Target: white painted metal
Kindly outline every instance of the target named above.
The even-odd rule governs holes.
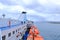
[[[0,37],[1,40],[2,38],[2,36],[6,35],[6,39],[4,40],[17,40],[21,39],[24,34],[25,34],[25,32],[27,29],[26,24],[22,25],[21,25],[17,27],[11,28],[7,30],[0,31],[0,35],[3,35],[1,36]],[[22,36],[21,35],[20,33],[19,37],[15,37],[18,35],[18,31],[19,32],[23,33],[22,34]],[[8,38],[8,33],[11,33],[11,36],[9,37]],[[15,34],[13,34],[13,31],[15,31]],[[19,31],[18,30],[19,28]],[[24,29],[25,29],[25,30],[24,31]],[[17,29],[17,32],[16,31]]]

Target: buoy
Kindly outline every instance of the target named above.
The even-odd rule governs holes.
[[[44,40],[44,38],[42,36],[36,35],[34,36],[34,40]]]
[[[27,38],[27,40],[33,40],[33,35],[29,35]]]

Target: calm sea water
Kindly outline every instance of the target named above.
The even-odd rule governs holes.
[[[60,24],[55,24],[44,22],[35,22],[35,24],[39,30],[40,31],[40,35],[44,37],[44,40],[60,40]]]

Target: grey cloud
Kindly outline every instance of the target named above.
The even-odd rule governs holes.
[[[15,2],[10,1],[12,0],[8,1],[10,0],[0,0],[0,4],[1,3],[5,5],[17,5],[17,3]]]
[[[40,12],[45,13],[59,13],[60,9],[60,6],[58,5],[54,5],[56,4],[49,3],[46,5],[39,4],[36,0],[33,0],[31,4],[28,5],[24,4],[24,2],[20,0],[12,1],[13,0],[8,1],[10,0],[0,0],[0,2],[6,5],[20,5],[24,6],[24,7],[32,10],[32,9],[37,11],[38,12],[42,13]]]
[[[52,20],[52,19],[55,20],[53,19],[60,20],[58,17],[60,17],[60,16],[56,16],[53,14],[60,14],[60,5],[58,5],[50,3],[47,5],[42,5],[37,2],[38,1],[33,1],[32,3],[28,5],[24,4],[25,3],[20,0],[17,0],[17,3],[15,0],[15,2],[7,0],[0,0],[0,3],[3,3],[5,5],[10,5],[8,6],[13,5],[22,5],[22,6],[26,8],[24,9],[28,9],[37,11],[36,15],[37,13],[40,14],[38,13],[47,14],[51,14],[48,18],[48,15],[46,18],[39,16],[34,15],[32,16],[31,14],[29,18],[32,18],[34,21],[34,19],[37,20],[46,20],[44,19],[48,20]],[[18,12],[17,11],[13,12],[9,12],[9,10],[8,9],[4,9],[0,11],[0,13],[3,13],[8,14],[12,15],[12,18],[14,13],[15,17]],[[10,14],[10,13],[11,13],[12,14]],[[52,17],[53,18],[51,18],[51,17]]]

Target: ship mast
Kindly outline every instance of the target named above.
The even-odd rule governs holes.
[[[23,11],[22,13],[23,19],[23,23],[25,23],[27,19],[26,17],[26,13],[28,12]]]

